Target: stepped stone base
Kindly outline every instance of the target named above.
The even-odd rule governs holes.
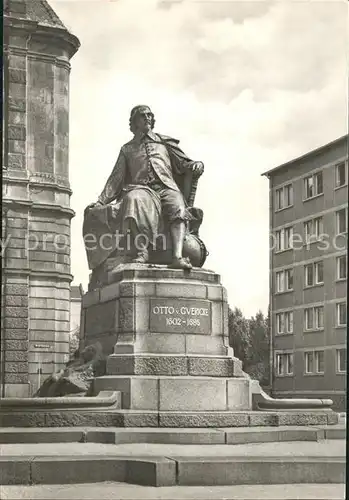
[[[290,411],[267,412],[261,411],[170,411],[132,410],[116,409],[112,410],[94,409],[76,409],[61,411],[31,409],[33,410],[0,412],[1,427],[70,427],[74,426],[87,427],[151,427],[206,428],[229,427],[300,426],[333,425],[338,423],[338,414],[330,410]]]
[[[150,444],[121,444],[117,445],[85,443],[56,444],[56,451],[54,455],[49,444],[30,445],[22,444],[18,446],[2,445],[4,454],[0,457],[1,477],[1,484],[67,484],[109,481],[118,481],[151,486],[169,486],[255,484],[343,483],[345,478],[345,441],[315,443],[262,443],[258,447],[229,445],[202,445],[198,446]],[[14,457],[8,453],[15,451]]]
[[[252,410],[252,396],[250,380],[245,377],[241,361],[234,357],[228,342],[228,308],[225,290],[220,283],[220,277],[211,271],[199,270],[189,272],[158,267],[128,265],[115,276],[116,282],[86,294],[83,300],[83,344],[97,340],[103,343],[107,338],[116,338],[114,349],[107,359],[106,376],[96,378],[93,383],[93,394],[107,390],[122,392],[122,409],[170,411],[203,411]]]
[[[242,362],[235,357],[228,341],[228,311],[227,294],[216,273],[202,269],[194,269],[190,272],[159,266],[128,264],[110,274],[110,284],[87,293],[82,300],[82,346],[99,341],[108,355],[106,366],[106,375],[93,379],[92,394],[108,391],[118,392],[120,405],[108,411],[94,415],[83,412],[61,418],[62,426],[74,421],[79,425],[174,427],[230,427],[256,425],[302,425],[331,424],[337,422],[335,414],[329,410],[332,401],[326,400],[274,400],[263,393],[257,382],[252,380],[242,371]],[[269,410],[274,413],[251,413],[251,409],[260,410]],[[47,415],[45,422],[53,422],[58,418]]]
[[[345,439],[346,435],[345,425],[340,424],[333,426],[291,426],[216,428],[205,429],[199,428],[100,428],[89,427],[41,428],[0,428],[0,444],[39,443],[99,443],[112,444],[135,443],[182,444],[242,444],[276,442],[307,441],[318,441],[326,439]]]
[[[92,397],[42,398],[5,398],[0,408],[0,427],[69,427],[76,426],[111,427],[194,428],[332,425],[338,423],[338,415],[331,410],[331,400],[275,400],[263,393],[257,381],[252,380],[242,370],[242,362],[233,356],[233,351],[228,343],[228,306],[225,290],[220,283],[220,277],[211,271],[199,270],[187,271],[130,264],[114,276],[115,282],[86,294],[83,299],[81,331],[83,347],[99,341],[109,353],[106,365],[106,375],[95,378],[92,382]]]

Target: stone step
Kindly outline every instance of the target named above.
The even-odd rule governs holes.
[[[165,428],[199,428],[246,427],[295,426],[313,426],[334,425],[338,423],[338,414],[330,410],[273,412],[263,411],[174,411],[110,410],[68,410],[64,411],[36,410],[26,411],[0,411],[1,427],[71,427],[75,426],[84,427],[117,427],[138,428],[142,427]]]
[[[79,443],[110,443],[114,444],[127,443],[153,443],[176,444],[238,444],[295,441],[318,441],[324,439],[345,439],[345,428],[342,424],[337,426],[307,427],[294,426],[266,427],[255,427],[205,429],[149,428],[135,428],[131,429],[119,428],[81,428],[77,427],[55,428],[0,428],[0,444],[31,443]]]
[[[18,484],[50,484],[116,481],[153,486],[172,486],[258,484],[343,483],[345,478],[345,441],[325,441],[321,443],[272,443],[252,445],[190,445],[158,445],[140,444],[136,445],[84,444],[56,444],[55,449],[49,444],[29,445],[3,445],[0,459],[1,477],[1,485]]]
[[[181,355],[174,355],[158,354],[154,355],[148,354],[112,354],[107,359],[107,375],[138,375],[193,376],[226,377],[243,377],[242,363],[239,359],[228,356]]]

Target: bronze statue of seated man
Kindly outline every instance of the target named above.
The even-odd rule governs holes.
[[[194,265],[202,265],[206,254],[203,244],[198,237],[198,229],[202,220],[202,210],[193,207],[198,178],[203,174],[204,166],[202,162],[190,160],[178,146],[179,140],[153,132],[155,122],[154,115],[148,106],[141,105],[133,108],[130,117],[130,128],[135,136],[122,147],[112,172],[97,202],[86,207],[83,233],[90,270],[100,266],[110,255],[123,254],[131,262],[142,264],[150,262],[157,263],[166,263],[172,268],[190,270],[192,266],[190,255],[197,243],[205,254],[203,258],[195,259]],[[193,235],[198,242],[186,244],[189,235]],[[186,245],[192,249],[182,255]],[[169,248],[172,255],[168,258]]]

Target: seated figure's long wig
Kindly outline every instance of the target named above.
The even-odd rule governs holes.
[[[132,133],[135,133],[136,131],[135,123],[135,119],[139,110],[143,108],[147,108],[150,110],[152,118],[151,127],[151,129],[153,129],[155,125],[155,119],[154,115],[151,111],[149,107],[150,106],[142,105],[137,105],[131,110],[129,122],[129,126]]]

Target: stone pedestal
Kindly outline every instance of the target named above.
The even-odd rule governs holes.
[[[228,342],[228,307],[225,290],[220,283],[220,276],[211,271],[196,269],[191,271],[173,270],[160,266],[128,265],[113,276],[115,282],[85,295],[82,304],[82,342],[86,345],[99,341],[109,356],[107,362],[107,375],[94,380],[94,394],[106,390],[120,391],[122,395],[122,409],[136,410],[177,411],[208,411],[247,410],[252,408],[250,380],[244,377],[240,360],[233,357],[233,351]]]

